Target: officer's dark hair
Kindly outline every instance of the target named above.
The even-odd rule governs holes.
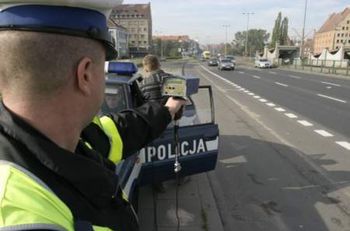
[[[154,71],[160,68],[160,63],[157,57],[158,56],[152,55],[148,54],[150,55],[146,55],[143,59],[143,65],[149,67],[147,68],[151,71]]]
[[[84,57],[90,57],[95,62],[101,62],[101,55],[105,55],[103,52],[103,46],[96,41],[80,37],[57,34],[50,33],[19,31],[0,31],[0,78],[1,92],[9,88],[12,92],[16,91],[20,94],[30,95],[32,97],[38,96],[53,95],[56,91],[67,83],[67,79],[75,74],[74,72],[80,60]]]

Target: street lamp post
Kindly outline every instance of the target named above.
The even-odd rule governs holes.
[[[304,57],[304,48],[305,32],[305,23],[306,19],[307,5],[307,0],[305,0],[304,16],[303,21],[302,37],[301,39],[300,52],[301,53],[300,56],[303,57]]]
[[[227,30],[229,26],[230,28],[230,25],[223,25],[224,28],[225,26],[225,57],[227,54]]]
[[[155,31],[155,33],[159,34],[160,44],[160,56],[162,60],[163,57],[163,46],[162,39],[161,35],[162,31]]]
[[[241,14],[246,15],[247,15],[247,25],[246,34],[245,49],[245,55],[248,56],[248,41],[249,25],[249,19],[250,15],[252,15],[255,13],[253,12],[244,12]]]

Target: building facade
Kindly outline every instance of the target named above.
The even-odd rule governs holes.
[[[148,53],[152,45],[152,26],[151,7],[150,3],[146,4],[124,4],[114,8],[111,15],[111,19],[119,25],[127,29],[129,34],[129,38],[128,42],[130,55],[134,56],[142,56]]]
[[[110,19],[108,22],[109,31],[114,41],[116,50],[118,51],[118,58],[128,58],[129,56],[128,39],[129,35],[127,30],[126,28],[119,25],[112,20]]]
[[[321,53],[323,49],[333,50],[337,50],[341,47],[350,47],[350,8],[346,8],[346,9],[339,13],[332,13],[329,17],[319,30],[315,33],[314,40],[314,54]]]

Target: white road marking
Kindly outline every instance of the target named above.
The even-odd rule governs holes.
[[[329,89],[333,88],[330,86],[325,87],[328,89]]]
[[[252,93],[248,93],[248,95],[254,96],[256,94]]]
[[[262,97],[259,96],[254,96],[254,98],[258,99]]]
[[[301,79],[301,77],[293,75],[289,75],[289,77],[297,79]]]
[[[244,90],[245,93],[249,93],[249,91],[248,90]]]
[[[217,85],[218,90],[225,93],[226,91],[226,90],[218,86]]]
[[[305,120],[298,120],[298,123],[302,124],[304,126],[308,127],[313,126],[313,124]]]
[[[314,130],[314,131],[322,136],[327,137],[332,137],[334,136],[330,133],[324,130]]]
[[[318,96],[329,99],[343,103],[347,103],[347,101],[336,98],[321,94],[317,94]]]
[[[350,143],[345,141],[337,141],[336,143],[341,146],[348,150],[350,150]]]
[[[264,103],[268,101],[265,99],[259,99],[260,102],[264,102]]]
[[[288,87],[288,85],[278,82],[275,82],[275,84],[286,87]]]
[[[261,79],[261,77],[256,75],[253,75],[252,77],[257,79]]]
[[[270,106],[271,107],[277,106],[273,103],[267,103],[266,105]]]
[[[274,109],[277,111],[282,112],[287,111],[284,109],[279,107]]]
[[[270,71],[269,73],[274,74],[278,74],[275,72]]]
[[[240,74],[244,74],[246,72],[240,71],[239,72]]]
[[[321,83],[334,86],[341,87],[341,85],[329,82],[321,82]]]
[[[286,116],[293,119],[293,118],[297,118],[299,117],[294,114],[290,113],[285,113]]]

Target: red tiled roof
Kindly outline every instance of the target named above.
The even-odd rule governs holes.
[[[333,30],[337,27],[339,23],[345,19],[350,13],[350,8],[345,8],[344,11],[343,11],[339,13],[332,13],[326,21],[319,30],[318,33],[321,33]]]
[[[189,36],[187,35],[165,35],[163,36],[153,36],[154,38],[158,38],[165,41],[180,41],[178,40],[186,41],[190,40]]]

